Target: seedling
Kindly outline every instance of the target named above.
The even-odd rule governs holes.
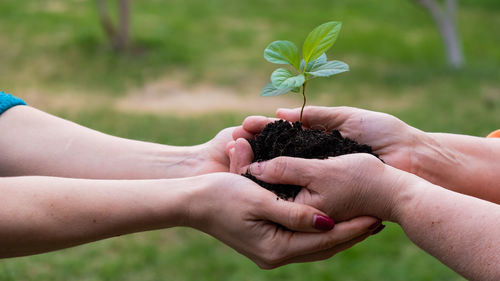
[[[271,75],[271,82],[266,85],[261,92],[261,96],[276,96],[290,92],[302,93],[303,101],[299,120],[301,123],[303,111],[306,103],[306,96],[305,92],[307,83],[311,80],[317,77],[327,77],[344,72],[349,71],[349,66],[345,63],[337,60],[327,61],[326,51],[332,47],[336,40],[341,29],[342,23],[333,21],[322,24],[309,33],[302,46],[302,59],[300,59],[298,49],[294,43],[289,41],[283,40],[275,41],[269,44],[264,52],[264,58],[271,63],[290,65],[294,68],[294,72],[287,68],[277,68]]]

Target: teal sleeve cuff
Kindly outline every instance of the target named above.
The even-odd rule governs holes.
[[[6,111],[12,107],[19,105],[26,105],[26,104],[23,100],[9,94],[5,93],[2,91],[0,91],[0,114],[1,114]]]

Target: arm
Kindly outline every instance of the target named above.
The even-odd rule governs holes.
[[[496,203],[500,203],[500,160],[500,140],[454,134],[436,133],[424,133],[415,144],[412,155],[412,173],[424,178],[433,183],[458,192],[487,200]]]
[[[46,177],[22,177],[0,178],[0,190],[4,198],[0,208],[0,258],[28,255],[64,248],[119,235],[142,231],[179,226],[188,226],[206,232],[242,253],[264,268],[270,268],[293,262],[323,259],[364,239],[369,235],[369,226],[374,223],[375,219],[366,217],[339,224],[331,231],[318,230],[318,217],[327,218],[324,213],[311,207],[281,200],[276,201],[274,194],[257,186],[246,178],[226,173],[215,173],[202,176],[178,179],[150,180],[93,180]]]
[[[310,160],[284,157],[276,158],[267,162],[255,163],[250,166],[251,173],[261,180],[272,183],[298,184],[305,187],[298,196],[300,200],[323,210],[332,217],[340,220],[361,215],[374,216],[400,224],[408,236],[413,242],[448,266],[468,279],[475,280],[497,280],[500,276],[500,247],[500,228],[498,224],[500,217],[500,206],[493,203],[444,189],[413,175],[381,163],[378,159],[366,154],[351,154],[325,160]]]
[[[135,179],[185,177],[212,172],[227,171],[229,162],[224,152],[225,146],[231,139],[231,129],[224,130],[214,139],[202,145],[187,147],[177,147],[130,140],[111,136],[86,128],[27,106],[17,106],[0,115],[0,156],[0,176],[42,175],[47,176],[106,179]]]
[[[307,127],[329,130],[337,129],[345,136],[364,144],[370,145],[375,153],[388,164],[399,169],[415,174],[433,183],[454,191],[480,198],[500,204],[500,188],[497,184],[500,180],[500,146],[500,141],[496,139],[490,139],[453,134],[427,133],[410,126],[397,118],[388,114],[349,107],[305,107],[302,123]],[[241,127],[235,130],[233,134],[234,138],[249,138],[260,132],[265,125],[274,119],[262,117],[248,117]],[[300,109],[282,109],[277,112],[277,117],[291,121],[298,121]]]
[[[469,280],[497,280],[500,276],[500,228],[498,224],[500,217],[500,206],[490,202],[447,190],[424,181],[420,181],[402,188],[396,199],[395,210],[393,220],[400,224],[407,235],[414,243]]]

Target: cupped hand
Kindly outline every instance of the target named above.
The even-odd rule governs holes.
[[[322,160],[316,159],[307,159],[288,157],[279,157],[263,162],[251,163],[253,155],[250,145],[246,140],[240,138],[228,145],[230,152],[231,163],[230,170],[234,173],[242,173],[249,172],[259,179],[269,183],[298,185],[304,187],[295,198],[294,202],[312,206],[323,211],[337,221],[341,221],[359,216],[371,216],[386,220],[393,220],[393,207],[398,202],[394,202],[393,197],[401,187],[415,182],[415,176],[385,164],[370,154],[349,154]]]
[[[339,130],[344,137],[348,137],[362,144],[366,144],[372,147],[373,151],[386,163],[394,167],[410,172],[412,171],[412,154],[413,148],[423,132],[408,125],[394,116],[388,114],[349,107],[323,107],[309,106],[304,109],[302,121],[303,125],[308,128],[318,129],[329,131],[335,129]],[[242,138],[252,138],[262,130],[266,124],[277,119],[258,116],[253,116],[245,119],[242,126],[234,130],[233,135],[233,139]],[[277,112],[277,117],[292,122],[299,120],[300,112],[300,108],[293,109],[279,109]]]
[[[260,180],[271,183],[289,184],[303,186],[296,198],[296,202],[307,202],[312,206],[322,210],[337,221],[341,221],[360,216],[373,216],[385,220],[396,221],[395,216],[398,206],[397,198],[403,191],[404,187],[416,184],[415,176],[382,163],[375,156],[360,153],[339,156],[323,160],[286,157],[278,157],[265,162],[253,163],[249,166],[250,173]]]
[[[201,166],[197,174],[199,175],[217,172],[229,172],[229,158],[226,149],[227,144],[232,141],[232,136],[233,132],[236,127],[230,127],[222,130],[211,140],[203,144],[197,146],[197,157],[201,157],[198,161]]]
[[[338,252],[348,248],[367,237],[372,229],[376,228],[381,223],[370,217],[363,217],[341,223],[330,230],[333,226],[332,221],[322,212],[309,206],[279,199],[271,192],[264,189],[248,179],[237,175],[226,173],[215,173],[200,177],[201,188],[197,188],[195,194],[196,200],[191,200],[189,207],[189,221],[188,225],[210,234],[249,258],[264,270],[295,262],[302,262],[326,259]]]

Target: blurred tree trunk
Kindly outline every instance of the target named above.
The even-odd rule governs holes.
[[[127,49],[129,45],[130,41],[129,35],[130,27],[130,0],[117,0],[118,10],[118,16],[117,25],[115,26],[111,18],[107,2],[107,0],[96,0],[99,18],[102,27],[113,49],[117,51],[123,51]]]
[[[448,64],[455,68],[459,68],[463,66],[464,62],[464,58],[458,35],[455,16],[456,16],[457,0],[445,0],[445,3],[441,5],[437,0],[414,0],[419,4],[426,8],[434,20],[438,28],[444,43]]]

